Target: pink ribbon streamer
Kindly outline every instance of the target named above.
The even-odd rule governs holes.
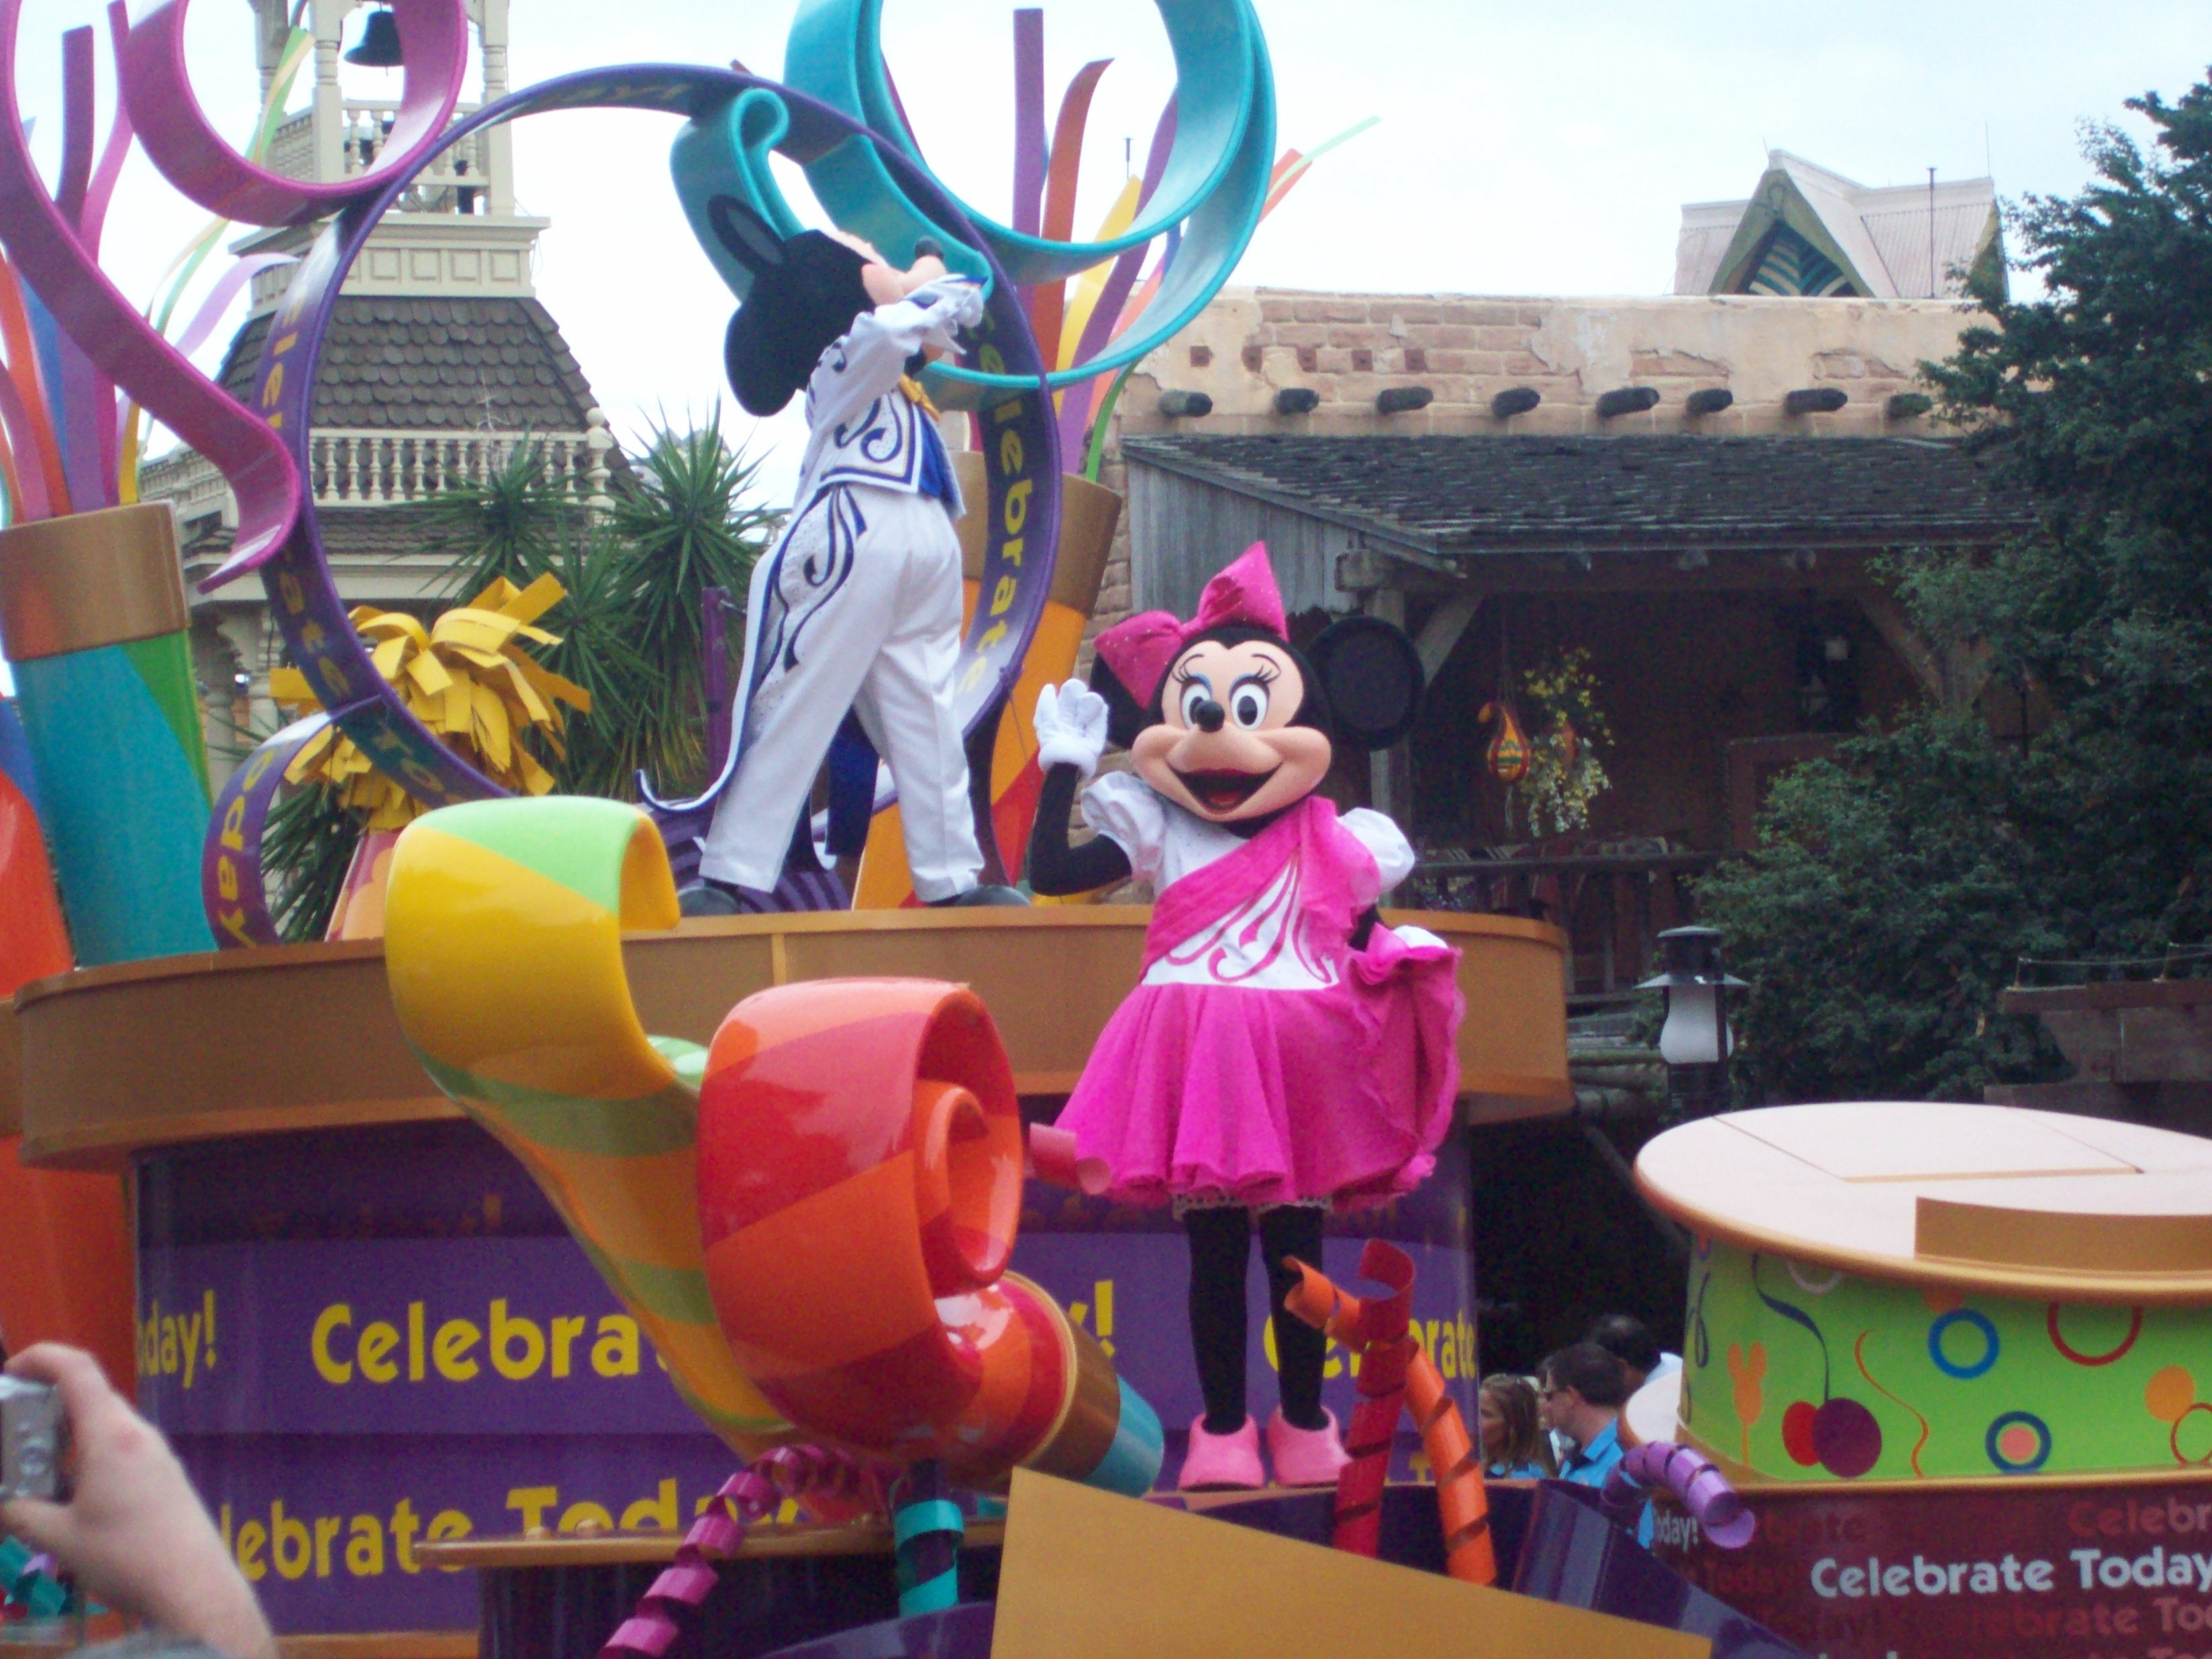
[[[847,1514],[882,1513],[886,1508],[882,1479],[873,1467],[842,1450],[814,1446],[784,1446],[756,1459],[723,1485],[708,1508],[690,1527],[671,1565],[659,1575],[631,1617],[617,1628],[601,1650],[599,1659],[662,1659],[681,1634],[678,1612],[699,1608],[714,1587],[718,1569],[710,1556],[729,1556],[743,1544],[747,1527],[773,1516],[787,1499],[805,1498]]]

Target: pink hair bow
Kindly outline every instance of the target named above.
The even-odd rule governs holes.
[[[1188,641],[1206,630],[1238,623],[1263,628],[1286,638],[1288,623],[1264,543],[1257,542],[1208,582],[1203,592],[1196,616],[1187,623],[1164,611],[1138,613],[1100,634],[1096,642],[1098,655],[1139,703],[1148,703],[1164,675]]]

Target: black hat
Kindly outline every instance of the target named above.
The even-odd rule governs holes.
[[[824,349],[849,330],[855,317],[873,307],[860,276],[866,260],[858,251],[818,231],[806,231],[786,240],[746,204],[727,196],[716,196],[708,204],[708,219],[719,240],[754,276],[750,292],[729,325],[725,344],[726,373],[742,407],[757,417],[775,414],[805,384]]]

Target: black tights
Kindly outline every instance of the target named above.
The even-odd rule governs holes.
[[[1189,1310],[1193,1343],[1206,1408],[1205,1427],[1210,1434],[1232,1434],[1246,1421],[1247,1274],[1253,1213],[1239,1206],[1190,1210],[1182,1217],[1191,1255]],[[1258,1223],[1263,1262],[1267,1269],[1278,1362],[1279,1402],[1285,1419],[1295,1428],[1318,1429],[1326,1422],[1320,1401],[1327,1337],[1284,1309],[1283,1298],[1299,1280],[1286,1257],[1321,1267],[1323,1211],[1316,1206],[1283,1206],[1261,1212]]]

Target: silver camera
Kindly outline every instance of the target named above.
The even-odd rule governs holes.
[[[64,1496],[62,1466],[68,1427],[58,1394],[47,1384],[0,1375],[0,1499],[27,1498],[56,1500]]]

